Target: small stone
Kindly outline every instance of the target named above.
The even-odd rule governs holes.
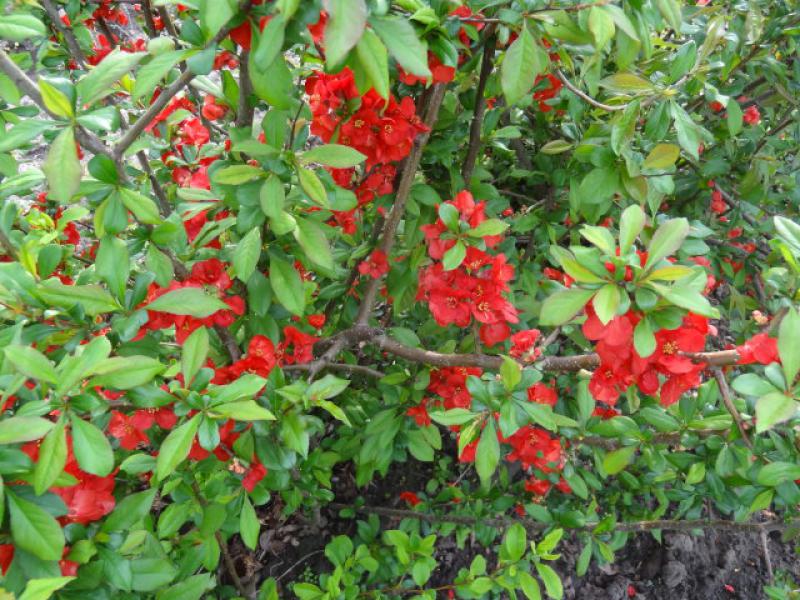
[[[681,584],[687,577],[687,569],[683,564],[677,561],[671,561],[666,564],[662,574],[662,578],[666,586],[670,588],[674,588]]]

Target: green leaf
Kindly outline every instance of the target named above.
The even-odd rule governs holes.
[[[112,236],[105,236],[100,242],[95,261],[95,269],[99,276],[103,279],[120,302],[124,302],[127,282],[130,270],[130,258],[126,243],[118,237]]]
[[[172,431],[162,443],[157,460],[156,473],[158,480],[163,480],[175,471],[177,467],[188,455],[199,426],[202,414],[195,414],[191,419]]]
[[[45,121],[31,119],[21,121],[11,129],[3,132],[3,134],[0,138],[0,152],[6,152],[17,148],[31,141],[43,133],[53,128],[57,124],[52,121]]]
[[[252,400],[246,400],[215,405],[212,410],[217,413],[223,416],[240,421],[276,420],[275,415]]]
[[[49,187],[48,196],[57,201],[64,203],[68,203],[77,191],[80,185],[82,169],[78,159],[74,135],[72,127],[67,127],[57,136],[51,145],[42,167]]]
[[[727,124],[730,135],[734,137],[742,131],[743,127],[743,114],[741,108],[736,100],[730,99],[727,105]]]
[[[148,94],[153,91],[158,84],[185,55],[185,50],[177,50],[164,53],[154,57],[145,65],[138,70],[131,98],[135,101]]]
[[[303,153],[299,158],[306,163],[317,163],[336,168],[347,168],[356,166],[367,160],[365,155],[350,147],[338,144],[325,144],[313,148]]]
[[[124,205],[134,216],[140,223],[156,225],[162,222],[158,207],[153,200],[133,190],[125,188],[119,188],[119,197]]]
[[[450,271],[459,267],[466,256],[466,247],[462,241],[458,240],[451,248],[446,251],[442,259],[442,264],[445,271]]]
[[[554,326],[561,325],[569,321],[579,313],[587,303],[595,294],[594,290],[571,289],[557,292],[546,299],[542,306],[540,314],[539,324]]]
[[[279,218],[283,211],[285,200],[285,193],[283,185],[278,177],[270,172],[267,177],[260,190],[259,195],[259,200],[261,208],[265,215],[271,219]]]
[[[240,514],[240,533],[242,540],[246,546],[252,550],[256,549],[258,543],[258,539],[260,528],[260,524],[255,511],[247,495],[243,494],[243,505]]]
[[[689,232],[690,228],[688,221],[684,218],[677,218],[663,222],[653,236],[647,249],[648,254],[645,270],[656,264],[661,260],[671,255],[680,248]]]
[[[43,354],[31,346],[12,345],[6,347],[4,351],[6,359],[21,373],[27,377],[43,381],[54,384],[58,382],[58,377],[55,369],[51,361]]]
[[[679,157],[680,153],[680,148],[674,144],[660,143],[655,146],[648,155],[642,166],[644,169],[657,170],[662,170],[667,169],[673,166]]]
[[[500,370],[501,379],[506,390],[510,392],[516,388],[522,378],[522,369],[519,363],[515,360],[507,356],[503,355],[503,361]]]
[[[509,105],[515,104],[532,89],[536,76],[542,73],[548,64],[548,57],[545,51],[537,45],[533,37],[525,26],[519,36],[512,44],[506,52],[501,69],[501,86]]]
[[[648,318],[642,318],[636,326],[634,330],[634,346],[637,353],[640,357],[645,358],[653,354],[656,348],[656,340]]]
[[[242,164],[237,164],[224,167],[214,172],[212,179],[214,183],[222,185],[239,185],[263,177],[265,174],[261,168],[250,165]]]
[[[67,444],[64,421],[60,420],[54,429],[50,431],[44,439],[39,450],[39,456],[34,469],[33,478],[34,491],[39,496],[51,487],[63,470],[67,459]]]
[[[617,73],[605,78],[599,82],[599,85],[614,92],[627,94],[632,93],[650,92],[654,90],[653,84],[649,81],[635,74],[626,72]]]
[[[574,145],[564,140],[560,139],[548,142],[541,147],[539,151],[544,154],[549,155],[554,155],[562,153],[567,151],[571,149]]]
[[[72,414],[71,416],[73,451],[79,466],[83,471],[101,477],[106,477],[114,468],[114,458],[113,451],[107,437],[95,425]]]
[[[774,425],[785,421],[795,416],[798,408],[797,401],[781,392],[775,391],[767,394],[759,398],[756,403],[756,428],[757,434],[768,430]]]
[[[603,252],[606,256],[611,257],[615,256],[616,252],[616,246],[615,241],[609,230],[605,227],[584,225],[579,232],[585,239],[594,245]]]
[[[296,239],[310,261],[324,270],[332,271],[334,268],[334,261],[328,241],[322,228],[313,220],[299,217],[295,220],[297,226],[293,233]]]
[[[125,75],[143,59],[148,54],[144,52],[126,52],[116,49],[110,53],[96,66],[79,80],[76,87],[81,99],[82,104],[89,105],[114,92],[113,84]]]
[[[509,225],[506,223],[498,219],[487,219],[475,227],[467,231],[467,236],[475,238],[481,238],[487,236],[494,236],[499,235],[508,229]]]
[[[201,288],[193,287],[187,287],[173,290],[159,297],[144,307],[148,310],[178,315],[187,315],[204,319],[220,310],[226,310],[230,307],[217,297],[209,295]]]
[[[681,5],[678,0],[655,0],[658,8],[665,20],[674,31],[676,35],[680,35],[681,26],[682,22]]]
[[[313,382],[305,391],[305,397],[309,399],[313,402],[323,399],[327,400],[340,394],[348,387],[350,382],[347,380],[339,378],[331,374],[328,374],[323,377]]]
[[[281,53],[284,44],[286,23],[284,17],[280,15],[275,15],[269,22],[261,33],[257,35],[256,43],[251,55],[251,60],[263,70],[269,67]],[[253,30],[255,34],[255,28]]]
[[[150,511],[154,500],[158,492],[158,488],[152,488],[147,490],[129,495],[117,503],[114,510],[102,525],[102,531],[106,532],[126,530],[146,516]]]
[[[195,375],[204,364],[209,352],[209,338],[207,329],[204,327],[200,327],[193,332],[189,336],[185,341],[182,347],[181,364],[181,370],[184,380],[184,385],[188,387]]]
[[[300,185],[303,190],[314,203],[324,208],[328,208],[328,199],[326,190],[322,182],[313,170],[298,166],[297,171]]]
[[[694,160],[699,160],[699,146],[701,142],[701,128],[694,122],[689,114],[680,106],[674,102],[670,102],[670,108],[674,122],[679,144]]]
[[[233,270],[238,279],[246,283],[257,267],[261,253],[262,241],[260,228],[252,228],[238,244],[232,259]]]
[[[235,15],[234,10],[229,0],[202,0],[198,3],[200,12],[200,23],[204,33],[206,34],[206,39],[210,39],[214,37],[231,18]]]
[[[500,449],[493,417],[490,414],[486,419],[486,423],[477,446],[475,463],[477,472],[483,486],[487,487],[499,461]]]
[[[14,543],[17,547],[30,553],[42,560],[49,561],[59,561],[62,557],[65,541],[61,527],[55,519],[38,505],[26,500],[7,490],[6,494],[9,508],[11,532]]]
[[[628,253],[634,242],[643,229],[645,222],[645,214],[641,207],[637,205],[630,205],[622,213],[620,220],[620,230],[619,239],[620,253],[624,255]]]
[[[305,293],[303,283],[299,275],[292,265],[284,260],[272,255],[270,258],[270,263],[269,280],[274,293],[279,302],[290,312],[295,315],[300,316],[304,315],[305,299]]]
[[[588,25],[589,30],[592,35],[596,49],[601,49],[605,47],[607,43],[613,39],[615,31],[615,24],[613,19],[609,13],[599,6],[594,6],[589,10]]]
[[[17,600],[47,600],[57,591],[65,586],[70,582],[77,578],[73,576],[61,576],[57,577],[32,579],[28,581],[24,590]]]
[[[620,291],[617,285],[613,284],[606,284],[596,294],[593,299],[593,305],[599,319],[604,325],[611,321],[615,316],[620,303]]]
[[[389,93],[388,53],[386,47],[377,35],[372,30],[366,29],[363,34],[356,47],[358,59],[365,72],[367,73],[374,89],[383,98],[387,100]]]
[[[96,386],[107,387],[114,389],[130,389],[148,383],[157,375],[165,370],[166,366],[156,359],[146,356],[133,355],[131,356],[107,358],[95,366],[91,371],[94,376],[91,383]]]
[[[367,15],[367,8],[364,0],[328,0],[327,5],[329,18],[324,31],[324,41],[326,62],[329,67],[334,67],[342,63],[349,52],[358,42],[361,37],[366,25]]]
[[[795,308],[791,307],[787,312],[781,322],[779,330],[778,341],[778,351],[781,361],[787,384],[792,389],[794,382],[800,368],[800,342],[800,318]]]
[[[72,118],[74,114],[72,103],[65,93],[47,81],[39,78],[39,88],[44,105],[49,111],[57,116],[67,118]]]
[[[527,536],[525,528],[519,523],[514,523],[505,533],[502,544],[502,549],[505,551],[508,561],[514,563],[519,561],[525,553],[527,546]]]
[[[428,66],[426,43],[420,40],[414,28],[409,21],[402,17],[372,17],[369,22],[372,28],[383,42],[391,54],[403,68],[407,72],[422,78],[431,78],[432,74]]]
[[[626,446],[613,451],[606,454],[602,461],[603,469],[607,474],[612,475],[619,473],[633,460],[636,452],[636,446]]]
[[[0,445],[20,443],[34,441],[40,439],[53,429],[55,425],[53,422],[41,417],[31,416],[14,416],[0,420]]]
[[[211,591],[216,587],[216,583],[212,574],[208,573],[204,573],[188,577],[182,581],[173,585],[168,588],[159,590],[156,594],[156,600],[201,600],[207,592]],[[271,600],[267,598],[264,600]]]
[[[528,572],[520,570],[518,573],[517,578],[521,589],[528,600],[541,600],[541,590],[538,581],[531,575]]]
[[[707,298],[697,291],[679,285],[675,285],[662,295],[664,298],[675,305],[695,313],[712,318],[719,318],[719,313],[717,309],[711,305]]]
[[[765,379],[754,373],[749,373],[738,376],[734,379],[731,386],[734,390],[741,394],[758,397],[766,395],[771,393],[780,392],[779,390]]]
[[[33,16],[28,14],[21,13],[15,14],[5,14],[0,21],[0,39],[4,39],[16,42],[24,42],[47,36],[47,31],[43,23]]]
[[[560,600],[563,596],[563,587],[560,579],[557,573],[549,566],[538,561],[535,565],[537,572],[545,585],[545,588],[548,596],[556,600]]]
[[[37,291],[37,295],[48,304],[68,309],[80,304],[88,315],[93,316],[103,313],[118,311],[121,307],[108,292],[98,285],[66,285],[55,279],[50,279],[41,283]]]
[[[785,462],[777,461],[766,465],[759,471],[756,480],[759,485],[773,487],[788,481],[792,481],[800,478],[800,465],[790,462]]]

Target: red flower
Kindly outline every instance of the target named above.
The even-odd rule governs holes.
[[[750,364],[757,363],[765,365],[779,361],[777,339],[771,337],[766,333],[761,333],[753,336],[742,345],[735,347],[739,357],[738,364]]]
[[[130,425],[136,429],[142,431],[146,430],[157,424],[160,428],[168,430],[173,428],[177,421],[177,417],[171,407],[161,407],[159,408],[149,408],[137,410],[130,419]]]
[[[527,390],[528,399],[532,402],[549,405],[549,406],[554,407],[558,400],[556,391],[542,383],[536,383]]]
[[[14,556],[14,549],[15,549],[13,544],[0,544],[0,569],[3,575],[5,576],[9,568]]]
[[[255,486],[266,476],[268,471],[259,460],[255,458],[242,481],[242,485],[248,492],[252,492]]]
[[[485,346],[490,347],[503,342],[510,336],[511,331],[508,325],[504,322],[497,322],[499,323],[485,324],[480,327],[479,336]]]
[[[363,275],[368,275],[374,279],[378,279],[389,272],[389,267],[386,254],[382,250],[376,249],[371,254],[367,260],[361,262],[358,267],[359,272]]]
[[[315,44],[321,44],[323,40],[324,30],[327,21],[328,15],[326,11],[322,10],[316,24],[306,26],[310,33]]]
[[[203,117],[211,121],[214,121],[222,118],[226,114],[228,110],[227,106],[219,104],[214,96],[209,94],[205,96],[203,107],[201,113]]]
[[[414,507],[422,502],[417,495],[413,492],[408,491],[400,492],[399,499],[407,502],[410,506]]]
[[[527,362],[532,362],[536,360],[542,352],[539,350],[534,350],[534,346],[540,335],[539,329],[531,329],[518,332],[511,336],[512,345],[509,354],[515,358],[523,359]]]
[[[118,439],[122,448],[128,450],[135,450],[141,445],[147,445],[149,440],[142,430],[137,428],[130,417],[117,411],[112,411],[108,429],[109,433],[114,437]]]
[[[313,359],[313,345],[320,339],[315,336],[306,334],[292,326],[286,326],[283,331],[284,337],[278,348],[278,354],[281,364],[300,364],[308,362]],[[288,352],[290,348],[293,352]]]
[[[116,505],[113,493],[115,485],[114,472],[105,477],[100,477],[83,472],[79,467],[72,451],[72,440],[68,437],[68,458],[64,470],[78,480],[77,484],[69,487],[51,488],[52,492],[58,495],[67,506],[68,512],[66,516],[59,519],[64,523],[79,523],[84,525],[98,520],[112,511]]]
[[[316,329],[321,329],[324,325],[326,321],[326,316],[323,314],[316,314],[307,316],[307,321],[310,325]]]
[[[413,418],[418,426],[425,427],[429,426],[432,422],[427,410],[427,400],[424,399],[419,405],[410,408],[406,411],[406,415]]]
[[[743,116],[743,120],[746,124],[751,125],[758,125],[761,120],[761,116],[758,107],[755,105],[751,105],[744,111]]]
[[[721,103],[717,101],[712,101],[709,105],[710,109],[714,112],[719,112],[723,110],[725,106]]]
[[[531,493],[537,496],[544,496],[549,490],[552,484],[547,480],[538,479],[533,477],[525,481],[524,487],[526,491]]]

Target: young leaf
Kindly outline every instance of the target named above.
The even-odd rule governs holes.
[[[644,169],[657,170],[662,170],[667,169],[673,166],[677,160],[680,154],[680,148],[674,144],[660,143],[655,146],[648,155],[642,166]]]
[[[675,252],[682,244],[689,232],[690,227],[686,218],[677,218],[663,222],[653,236],[647,249],[648,253],[648,257],[644,269],[648,269],[664,258],[669,256]]]
[[[365,155],[350,147],[338,144],[324,144],[326,145],[317,146],[303,153],[300,158],[304,163],[317,163],[336,168],[347,168],[356,166],[361,163],[366,159]]]
[[[294,236],[310,261],[324,270],[330,271],[334,269],[334,265],[332,253],[323,229],[314,220],[303,218],[297,218],[296,223],[297,227],[294,231]]]
[[[602,463],[604,471],[610,475],[614,475],[622,471],[634,458],[636,451],[636,446],[626,446],[610,452],[605,455]]]
[[[21,443],[38,440],[52,430],[55,425],[53,422],[41,417],[31,416],[14,416],[0,420],[0,445]]]
[[[313,170],[302,167],[298,167],[297,172],[300,185],[303,190],[314,203],[324,208],[329,208],[327,192],[322,182]]]
[[[620,230],[619,239],[620,253],[624,255],[629,251],[637,237],[641,232],[644,226],[645,220],[645,214],[641,207],[637,205],[630,205],[622,213],[620,220]]]
[[[58,382],[58,377],[55,369],[51,361],[43,354],[31,346],[13,345],[6,347],[4,351],[6,358],[19,372],[28,377],[54,384]]]
[[[366,72],[375,91],[384,99],[388,98],[389,90],[388,55],[386,47],[377,35],[371,30],[367,28],[364,32],[356,47],[357,54],[359,62]]]
[[[792,386],[800,368],[800,325],[800,318],[795,308],[790,308],[781,322],[779,330],[778,343],[778,350],[787,384],[791,390]]]
[[[255,511],[247,495],[248,494],[244,494],[242,508],[240,514],[240,534],[245,545],[252,550],[256,549],[258,543],[258,539],[260,528],[260,524]]]
[[[113,84],[132,69],[142,59],[147,56],[147,52],[124,52],[116,48],[110,53],[96,66],[79,80],[76,87],[81,99],[81,104],[90,105],[102,98],[114,92]]]
[[[757,434],[768,430],[773,426],[792,418],[796,415],[798,407],[797,401],[793,398],[781,392],[775,391],[767,394],[758,399],[756,403],[756,428]]]

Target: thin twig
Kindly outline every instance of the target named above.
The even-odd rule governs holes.
[[[49,17],[54,28],[61,34],[65,41],[72,56],[81,68],[85,68],[86,64],[86,58],[71,29],[65,27],[60,17],[57,9],[51,0],[42,0],[42,4]]]
[[[313,556],[314,556],[325,551],[322,549],[317,549],[305,555],[299,559],[280,575],[275,579],[278,583],[288,575],[297,567]]]
[[[570,81],[560,69],[556,68],[554,71],[556,75],[562,82],[566,88],[591,105],[606,111],[617,111],[624,110],[627,106],[627,104],[619,105],[609,105],[596,100],[581,90]]]
[[[761,149],[765,146],[769,139],[771,137],[782,131],[796,121],[792,115],[793,109],[776,127],[765,133],[757,145],[753,152],[753,155],[757,155]]]
[[[760,539],[764,556],[766,568],[767,568],[768,580],[771,585],[774,584],[774,573],[769,549],[768,544],[768,537],[767,532],[763,528],[760,532]]]
[[[741,415],[733,403],[730,390],[723,372],[719,367],[715,367],[713,370],[724,404],[734,421],[741,435],[744,442],[752,452],[754,447],[746,432],[746,429]]]
[[[324,367],[334,370],[366,375],[375,378],[383,378],[385,373],[367,366],[343,363],[328,363]],[[296,364],[294,365],[286,365],[280,368],[287,372],[307,372],[311,371],[311,364]]]

